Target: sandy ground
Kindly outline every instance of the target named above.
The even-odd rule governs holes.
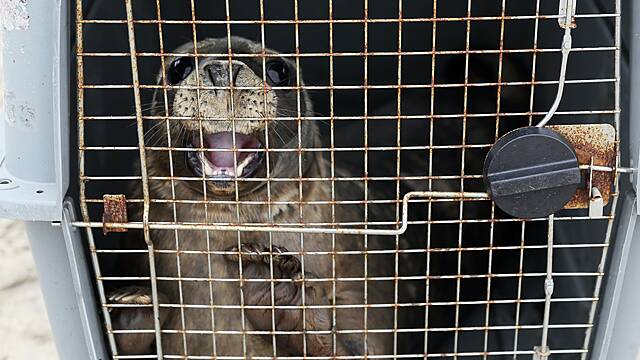
[[[54,360],[58,359],[49,325],[35,268],[23,224],[19,222],[4,220],[0,219],[0,360],[37,360],[41,359]]]
[[[38,360],[42,359],[53,360],[58,359],[50,330],[34,264],[23,224],[19,222],[0,219],[0,360]],[[24,26],[20,22],[21,16],[16,17],[9,9],[18,10],[24,10],[24,6],[10,0],[0,0],[0,50],[2,46],[3,29],[8,30],[16,26]],[[0,113],[3,109],[3,103],[4,97],[0,90]],[[0,71],[0,89],[4,89],[2,71]],[[0,51],[0,69],[2,69],[2,55]],[[3,127],[0,123],[0,139],[3,132]],[[0,160],[2,157],[2,144],[0,144]]]

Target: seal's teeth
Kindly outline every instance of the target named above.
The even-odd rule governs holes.
[[[219,177],[223,176],[232,177],[242,176],[244,169],[254,160],[255,156],[253,153],[243,159],[240,163],[238,163],[235,169],[232,167],[219,167],[212,164],[204,154],[205,153],[200,153],[199,156],[204,168],[204,172],[205,176]]]
[[[254,155],[252,154],[248,155],[250,156],[245,157],[241,163],[237,164],[236,170],[235,173],[239,175],[237,176],[242,176],[244,170],[246,166],[250,164],[254,159]]]
[[[235,177],[235,174],[231,168],[216,168],[211,175],[211,176],[216,177]]]
[[[207,159],[204,153],[200,153],[199,156],[201,161],[200,161],[203,167],[205,177],[206,176],[215,176],[217,171],[219,171],[219,169],[215,168]]]

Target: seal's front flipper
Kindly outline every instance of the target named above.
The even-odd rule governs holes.
[[[283,247],[244,243],[238,248],[230,249],[226,259],[235,265],[242,259],[242,279],[247,280],[243,285],[244,304],[251,306],[273,306],[273,309],[252,309],[246,310],[247,317],[257,330],[291,332],[291,334],[278,335],[276,340],[277,351],[281,354],[331,357],[337,355],[359,355],[365,347],[354,342],[344,342],[337,338],[334,350],[334,342],[330,291],[326,281],[320,281],[316,275],[308,272],[303,273],[300,259]]]
[[[119,354],[124,355],[143,355],[151,353],[151,346],[155,340],[152,292],[150,288],[138,286],[130,286],[115,290],[109,294],[108,299],[111,304],[116,304],[129,305],[125,307],[111,307],[109,310],[111,317],[113,330],[125,330],[133,332],[121,333],[116,333],[115,337]],[[160,325],[166,320],[169,310],[160,308]],[[163,293],[158,293],[158,299],[159,303],[167,303],[167,298]]]

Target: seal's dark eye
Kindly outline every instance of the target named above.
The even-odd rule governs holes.
[[[167,79],[170,84],[175,85],[179,82],[183,80],[193,71],[195,67],[195,63],[193,57],[182,57],[173,61],[168,70]]]
[[[269,81],[272,86],[283,86],[289,84],[289,69],[286,63],[281,60],[274,60],[266,63],[266,74]]]

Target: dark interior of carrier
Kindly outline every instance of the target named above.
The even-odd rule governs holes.
[[[481,176],[484,157],[496,138],[513,129],[537,123],[544,116],[555,96],[561,56],[558,51],[521,51],[517,49],[559,49],[563,33],[555,18],[540,19],[535,43],[535,14],[557,15],[558,0],[506,0],[505,15],[518,17],[501,21],[502,0],[470,1],[470,26],[466,20],[433,22],[434,0],[403,0],[402,7],[403,25],[400,45],[398,23],[374,20],[399,18],[398,0],[369,0],[366,15],[363,1],[333,1],[333,19],[369,19],[366,48],[363,22],[333,24],[333,85],[354,85],[354,89],[335,89],[332,110],[328,89],[309,90],[316,115],[341,117],[386,116],[390,118],[367,121],[369,146],[393,146],[397,143],[396,130],[400,125],[400,145],[410,149],[370,152],[369,176],[395,175],[398,155],[402,177],[425,175],[430,164],[435,177],[460,191],[462,164],[469,177],[464,180],[464,191],[485,191]],[[467,274],[456,287],[456,280],[431,281],[427,301],[429,323],[425,334],[425,306],[402,307],[403,318],[412,319],[397,328],[422,328],[422,332],[399,332],[397,354],[432,354],[451,359],[456,353],[467,353],[466,359],[482,358],[485,348],[492,358],[514,358],[518,352],[528,352],[540,343],[546,266],[547,221],[501,221],[510,217],[497,209],[492,218],[490,205],[464,204],[462,217],[459,213],[459,202],[436,204],[432,210],[431,219],[458,220],[432,226],[428,240],[424,224],[411,225],[409,229],[423,238],[416,246],[434,249],[427,270],[423,253],[409,258],[423,274],[446,275]],[[555,221],[554,273],[568,274],[555,277],[548,344],[552,350],[582,349],[589,320],[603,246],[570,246],[574,244],[604,244],[607,221],[582,219]],[[300,20],[328,20],[298,24],[299,46],[296,50],[296,26],[291,23],[268,23],[263,26],[266,46],[281,53],[316,53],[299,59],[306,86],[329,86],[329,0],[264,1],[264,20],[291,20],[297,15]],[[114,116],[108,120],[85,121],[85,143],[96,146],[137,146],[135,120],[117,119],[136,114],[132,89],[84,89],[84,116]],[[614,114],[598,110],[614,109],[615,82],[568,83],[554,124],[613,123]],[[129,53],[127,24],[89,23],[83,25],[84,53]],[[129,56],[97,56],[84,58],[84,84],[132,84]],[[178,21],[162,25],[165,52],[193,39],[193,25],[178,20],[192,20],[190,1],[161,1],[161,19]],[[574,51],[570,56],[567,79],[601,79],[614,77],[614,51]],[[139,174],[132,159],[139,157],[137,150],[86,152],[85,171],[89,175],[122,176]],[[581,17],[573,33],[575,49],[614,46],[614,17]],[[124,1],[84,0],[83,19],[126,20]],[[363,147],[364,120],[334,120],[335,147]],[[137,52],[160,52],[157,23],[136,23],[135,28]],[[260,0],[228,1],[230,20],[260,20]],[[226,20],[225,0],[195,0],[196,20]],[[86,181],[88,198],[102,198],[102,194],[126,193],[131,181]],[[160,65],[159,57],[138,55],[140,84],[154,85]],[[467,0],[437,1],[437,18],[467,18]],[[578,14],[614,14],[613,1],[578,0]],[[334,161],[354,174],[363,174],[363,153],[338,152]],[[231,34],[261,41],[261,24],[248,22],[230,25]],[[225,23],[195,24],[198,39],[228,36]],[[105,237],[99,229],[93,232],[99,249],[127,248],[124,238],[115,233]],[[157,20],[155,1],[133,1],[135,20]],[[118,254],[100,254],[102,276],[118,276]],[[428,180],[401,181],[401,193],[429,188]],[[427,206],[419,203],[411,207],[411,220],[425,220]],[[397,87],[399,75],[403,84],[401,114],[410,118],[393,119],[397,114]],[[365,53],[397,53],[399,46],[412,55],[403,55],[400,75],[397,55],[361,55]],[[325,146],[330,136],[330,120],[319,121]],[[91,217],[100,220],[102,208],[100,203],[88,203]],[[586,216],[585,210],[560,211],[558,217]],[[464,251],[458,265],[458,230],[462,228],[461,247],[480,251]],[[141,89],[143,107],[151,101],[152,90]],[[578,359],[581,353],[555,354],[554,359]],[[367,110],[365,106],[364,62],[368,68]],[[431,164],[428,150],[410,150],[430,143],[434,146]],[[396,197],[396,180],[389,181],[391,199]],[[465,148],[464,164],[460,144],[477,145]],[[489,256],[488,246],[502,247]],[[431,88],[431,84],[459,84]],[[522,276],[500,277],[518,272]],[[530,246],[521,253],[520,245]],[[532,87],[536,92],[530,104]],[[530,84],[535,69],[535,84]]]

